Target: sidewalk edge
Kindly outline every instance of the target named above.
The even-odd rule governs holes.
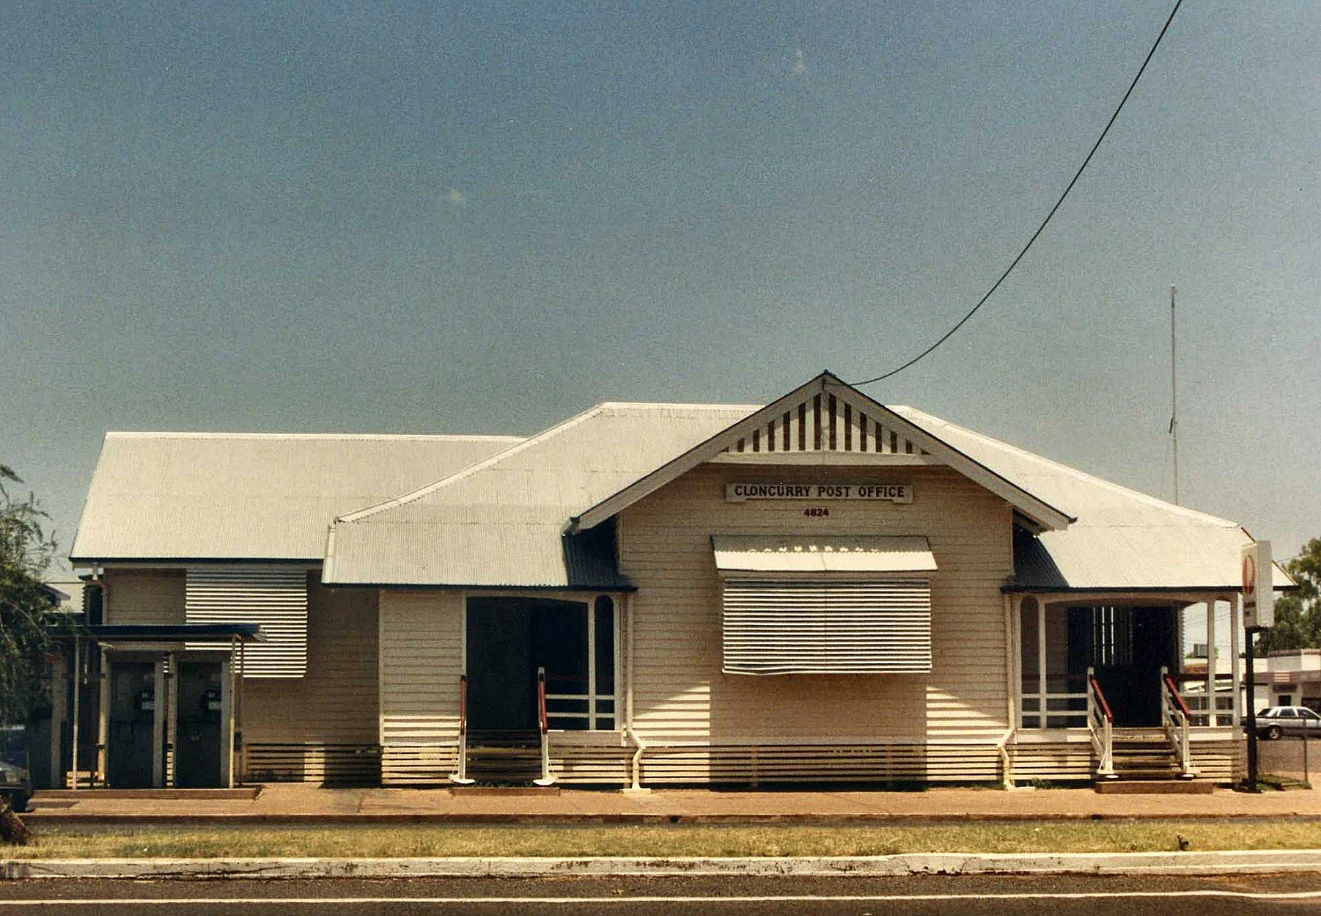
[[[919,854],[849,857],[751,857],[729,858],[697,857],[488,857],[347,859],[343,858],[117,859],[0,859],[0,880],[53,878],[176,879],[443,878],[499,878],[641,876],[863,876],[1061,874],[1122,875],[1212,875],[1312,871],[1321,872],[1321,849],[1166,853],[1042,854]]]

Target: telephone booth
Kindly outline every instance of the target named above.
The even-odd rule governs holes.
[[[68,707],[68,755],[62,755],[62,779],[69,788],[231,788],[241,772],[244,645],[265,640],[259,625],[231,624],[135,625],[93,625],[72,630],[66,637],[73,643],[65,693]],[[87,769],[72,766],[72,760],[88,761],[87,747],[95,747],[95,765]],[[88,706],[95,710],[89,721]]]

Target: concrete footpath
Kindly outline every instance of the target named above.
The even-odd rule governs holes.
[[[1321,819],[1321,789],[1249,794],[1219,788],[1211,795],[1102,795],[1088,789],[1010,790],[939,787],[920,792],[815,790],[811,791],[668,789],[639,794],[608,790],[570,790],[541,794],[478,794],[436,789],[325,788],[301,784],[270,784],[248,792],[176,792],[119,794],[111,790],[38,792],[25,819],[34,826],[116,824],[396,824],[405,823],[534,824],[793,823],[797,824],[904,823],[955,821],[1085,820],[1135,818],[1282,818]]]
[[[483,857],[350,859],[346,858],[86,859],[0,860],[0,880],[92,878],[130,880],[287,879],[353,878],[357,879],[482,878],[738,876],[747,877],[821,876],[892,877],[919,875],[1164,875],[1199,876],[1321,871],[1321,850],[1268,850],[1260,851],[1051,854],[914,854],[826,857]]]

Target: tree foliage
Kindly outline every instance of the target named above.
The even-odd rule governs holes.
[[[1258,642],[1259,652],[1278,651],[1305,648],[1321,648],[1321,538],[1313,538],[1304,547],[1298,556],[1285,563],[1284,567],[1298,584],[1298,590],[1275,600],[1275,627],[1263,633]]]
[[[48,516],[39,506],[34,495],[30,491],[24,499],[11,493],[12,485],[23,483],[11,468],[0,463],[0,723],[22,721],[46,699],[45,659],[56,618],[50,611],[51,599],[42,580],[55,555],[57,544],[47,529]]]

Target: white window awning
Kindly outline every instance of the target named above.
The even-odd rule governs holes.
[[[938,568],[927,538],[919,536],[826,536],[804,535],[772,536],[748,535],[713,535],[712,540],[716,565],[722,576],[733,577],[789,574],[808,576],[827,574],[893,575],[930,573]]]

